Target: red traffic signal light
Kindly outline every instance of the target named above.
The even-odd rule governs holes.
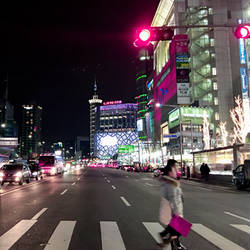
[[[171,40],[174,35],[174,30],[170,28],[160,27],[153,27],[149,28],[146,28],[142,29],[138,32],[137,33],[137,39],[135,40],[134,45],[137,47],[145,47],[149,45],[151,41],[156,41]]]
[[[250,25],[241,25],[237,27],[235,31],[235,34],[236,38],[241,39],[239,38],[244,39],[250,38]]]

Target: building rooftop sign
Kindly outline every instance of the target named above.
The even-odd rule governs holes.
[[[122,101],[120,100],[116,101],[108,101],[103,103],[104,106],[110,105],[121,104],[122,104]]]
[[[133,103],[128,103],[124,104],[117,104],[111,105],[101,106],[100,109],[102,111],[114,110],[129,109],[135,109],[137,108],[137,104]]]

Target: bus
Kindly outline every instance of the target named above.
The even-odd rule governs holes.
[[[64,172],[64,166],[63,162],[62,157],[58,156],[54,154],[41,154],[39,158],[39,167],[41,167],[43,173],[49,175],[56,175]]]

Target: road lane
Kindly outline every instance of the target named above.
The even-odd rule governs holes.
[[[152,175],[143,173],[127,173],[123,171],[110,169],[93,169],[87,168],[84,174],[84,178],[77,180],[78,176],[74,173],[60,177],[56,177],[53,181],[39,185],[34,189],[29,190],[29,200],[39,193],[38,206],[31,202],[33,206],[25,204],[15,220],[5,224],[9,225],[0,235],[14,227],[22,220],[31,218],[37,215],[37,222],[12,246],[11,250],[23,249],[28,250],[41,250],[52,245],[53,239],[58,239],[61,233],[66,235],[64,247],[73,250],[84,249],[103,250],[102,240],[108,235],[101,230],[101,222],[113,222],[122,239],[125,249],[130,250],[157,250],[156,242],[157,228],[161,228],[158,219],[160,196],[160,184],[157,177],[152,179]],[[224,213],[228,211],[239,216],[249,219],[249,211],[243,207],[242,212],[236,213],[235,208],[242,206],[242,204],[233,205],[233,200],[244,202],[242,198],[246,198],[246,194],[241,195],[218,191],[207,191],[184,183],[183,188],[185,196],[185,217],[193,223],[202,225],[202,228],[209,228],[212,232],[208,232],[209,239],[215,235],[226,239],[227,244],[250,250],[250,240],[246,237],[250,223]],[[193,250],[203,249],[207,250],[219,248],[196,232],[192,231],[187,239],[182,239],[184,245]],[[15,204],[21,209],[20,202],[17,197],[22,195],[25,190],[21,190],[14,194],[10,194],[5,205],[5,209]],[[65,227],[65,231],[57,230],[64,221],[75,222],[74,227]],[[122,196],[134,206],[128,207],[121,200]],[[8,211],[1,210],[1,215],[8,215]],[[103,177],[104,174],[112,183],[108,183]],[[39,216],[43,208],[48,208],[43,214]],[[67,188],[67,195],[60,195]],[[224,209],[231,203],[230,209]],[[144,225],[154,225],[148,228]],[[112,247],[118,244],[114,241]],[[145,185],[150,182],[153,186]],[[112,186],[116,187],[115,193]],[[58,243],[53,243],[54,248]],[[77,184],[72,187],[73,182]],[[1,208],[3,202],[1,199]]]

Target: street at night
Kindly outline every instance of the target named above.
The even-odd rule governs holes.
[[[134,173],[108,168],[86,168],[69,172],[59,176],[52,176],[38,182],[33,182],[21,187],[14,185],[6,185],[1,189],[0,246],[1,250],[9,249],[14,250],[22,249],[29,250],[45,249],[50,250],[76,249],[131,250],[157,250],[156,240],[158,240],[158,232],[162,229],[159,223],[160,183],[157,177],[152,177],[152,173]],[[187,239],[182,237],[181,240],[186,247],[193,250],[208,249],[226,249],[231,250],[250,249],[250,214],[249,207],[250,199],[249,192],[236,191],[234,187],[225,187],[205,184],[192,181],[181,180],[184,196],[184,216],[193,223],[192,231]]]

